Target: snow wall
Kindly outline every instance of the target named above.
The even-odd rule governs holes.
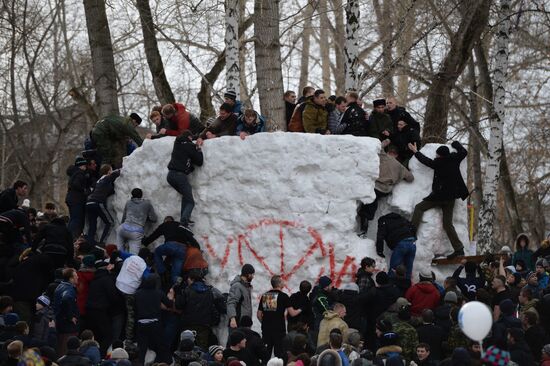
[[[395,187],[392,195],[381,200],[377,216],[369,225],[369,239],[360,239],[356,234],[358,227],[356,216],[358,202],[370,203],[374,198],[374,183],[378,175],[380,141],[370,138],[277,132],[257,134],[242,140],[237,137],[223,137],[206,141],[203,147],[204,163],[190,175],[196,203],[191,219],[195,221],[193,229],[210,265],[209,282],[225,293],[243,263],[252,263],[256,269],[256,276],[253,282],[255,299],[270,288],[269,278],[274,274],[283,275],[289,292],[297,290],[302,279],[314,281],[322,275],[329,275],[337,286],[351,281],[362,257],[369,256],[376,259],[378,268],[387,269],[387,262],[376,255],[374,244],[377,217],[393,210],[410,218],[415,205],[430,193],[433,171],[413,158],[409,165],[416,179],[411,183],[402,182]],[[124,159],[122,174],[115,182],[116,192],[110,203],[117,214],[117,227],[132,189],[138,187],[153,204],[159,217],[158,223],[148,225],[145,232],[150,233],[168,214],[179,218],[181,196],[165,181],[174,137],[144,141],[143,146]],[[450,273],[448,268],[430,266],[434,253],[450,253],[452,249],[442,228],[441,210],[426,211],[419,229],[413,281],[422,269],[429,268],[437,274],[438,280]],[[457,199],[454,214],[455,227],[466,248],[468,243],[466,202]],[[427,156],[434,157],[438,145],[430,144],[421,149]],[[465,178],[465,159],[462,167]],[[388,261],[389,250],[385,248]],[[113,232],[110,242],[114,242]]]

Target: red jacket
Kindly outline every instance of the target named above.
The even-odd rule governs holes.
[[[190,113],[186,109],[184,105],[180,103],[172,103],[176,111],[175,115],[169,120],[177,126],[177,130],[167,130],[165,135],[174,136],[179,136],[184,130],[188,130],[190,126]]]
[[[82,315],[86,314],[86,305],[88,297],[89,289],[89,283],[93,280],[95,273],[93,270],[79,270],[77,273],[78,277],[77,292],[77,304],[80,314]]]
[[[408,289],[405,295],[406,299],[411,303],[411,314],[414,316],[420,316],[424,309],[429,309],[433,310],[439,305],[440,301],[440,294],[438,290],[432,283],[426,282],[421,282],[416,284]]]

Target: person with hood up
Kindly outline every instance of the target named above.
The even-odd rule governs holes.
[[[93,365],[97,365],[101,360],[99,345],[95,340],[93,332],[89,330],[85,330],[80,334],[81,344],[79,350],[80,353],[91,361]]]
[[[86,173],[88,161],[82,157],[77,157],[74,164],[67,169],[67,175],[70,177],[67,186],[68,191],[66,195],[65,202],[69,210],[69,218],[70,216],[68,227],[73,239],[75,239],[83,232],[85,220],[85,209],[87,197],[90,192],[90,188],[87,174]]]
[[[236,129],[236,135],[244,140],[248,136],[252,135],[256,133],[265,132],[265,119],[255,111],[252,109],[245,109],[244,113],[239,117],[238,122]]]
[[[485,277],[481,267],[474,262],[468,261],[465,259],[463,259],[460,264],[455,271],[452,276],[456,281],[459,288],[463,295],[469,301],[476,300],[477,289],[484,287],[485,283]],[[466,278],[459,277],[463,269],[465,269],[466,274]],[[476,271],[477,273],[480,276],[476,276]]]
[[[168,347],[162,336],[163,332],[161,324],[161,303],[168,308],[173,308],[174,304],[174,291],[172,287],[166,295],[159,289],[157,289],[157,283],[160,283],[158,275],[151,274],[144,278],[141,286],[136,292],[134,296],[135,300],[135,317],[137,326],[136,333],[136,338],[139,350],[139,361],[144,362],[147,349],[151,349],[156,353],[155,362],[171,362]]]
[[[335,303],[333,309],[334,310],[326,310],[324,313],[324,317],[320,323],[318,336],[317,341],[317,345],[321,345],[329,342],[329,337],[331,330],[336,328],[340,329],[342,335],[346,334],[349,327],[343,319],[346,315],[346,307],[340,303]]]
[[[499,305],[501,314],[497,321],[493,324],[492,329],[492,340],[494,344],[498,344],[495,342],[505,342],[507,338],[507,330],[513,328],[522,329],[522,324],[520,319],[515,316],[516,306],[510,299],[503,299]]]
[[[436,159],[430,159],[417,150],[416,144],[409,144],[408,147],[413,152],[415,157],[423,164],[433,169],[434,173],[431,193],[419,203],[415,207],[411,220],[414,227],[418,229],[424,212],[430,209],[438,207],[442,209],[443,217],[443,227],[453,247],[454,252],[447,257],[450,259],[464,255],[464,250],[463,245],[457,234],[453,224],[453,212],[456,198],[466,199],[469,194],[468,189],[464,182],[460,169],[460,163],[467,155],[467,151],[457,140],[450,145],[458,151],[451,153],[448,147],[443,145],[436,149]]]
[[[157,215],[150,201],[146,199],[143,199],[143,191],[137,187],[131,190],[131,199],[126,204],[123,213],[121,224],[117,231],[117,239],[116,243],[119,251],[127,251],[133,254],[138,254],[144,234],[144,229],[146,222],[157,222]]]
[[[241,318],[246,315],[252,318],[252,287],[251,283],[254,277],[255,271],[254,267],[250,264],[246,263],[241,269],[241,274],[236,276],[231,283],[227,300],[227,314],[230,322],[229,324],[230,328],[237,328],[240,324]]]
[[[517,236],[515,243],[515,251],[512,258],[512,265],[516,267],[518,260],[523,260],[524,265],[524,269],[530,271],[534,270],[533,251],[529,249],[529,239],[526,233],[522,233]]]
[[[408,289],[405,296],[410,303],[411,301],[411,314],[414,316],[420,316],[424,309],[429,309],[433,310],[440,304],[440,294],[438,290],[432,282],[432,273],[428,271],[423,271],[419,273],[419,282]]]

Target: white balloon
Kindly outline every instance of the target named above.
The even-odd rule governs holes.
[[[467,303],[461,307],[458,316],[459,325],[464,334],[474,341],[481,342],[488,334],[492,327],[493,321],[491,312],[488,306],[478,301],[473,301]]]

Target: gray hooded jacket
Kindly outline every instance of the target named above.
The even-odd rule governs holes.
[[[243,316],[248,316],[252,318],[252,310],[251,295],[252,287],[250,283],[243,281],[238,274],[231,283],[227,303],[227,314],[230,319],[235,317],[238,323]]]
[[[157,222],[157,216],[153,207],[149,200],[141,198],[133,198],[127,202],[124,209],[122,220],[122,224],[123,223],[140,226],[140,227],[144,227],[147,220],[153,222]]]

